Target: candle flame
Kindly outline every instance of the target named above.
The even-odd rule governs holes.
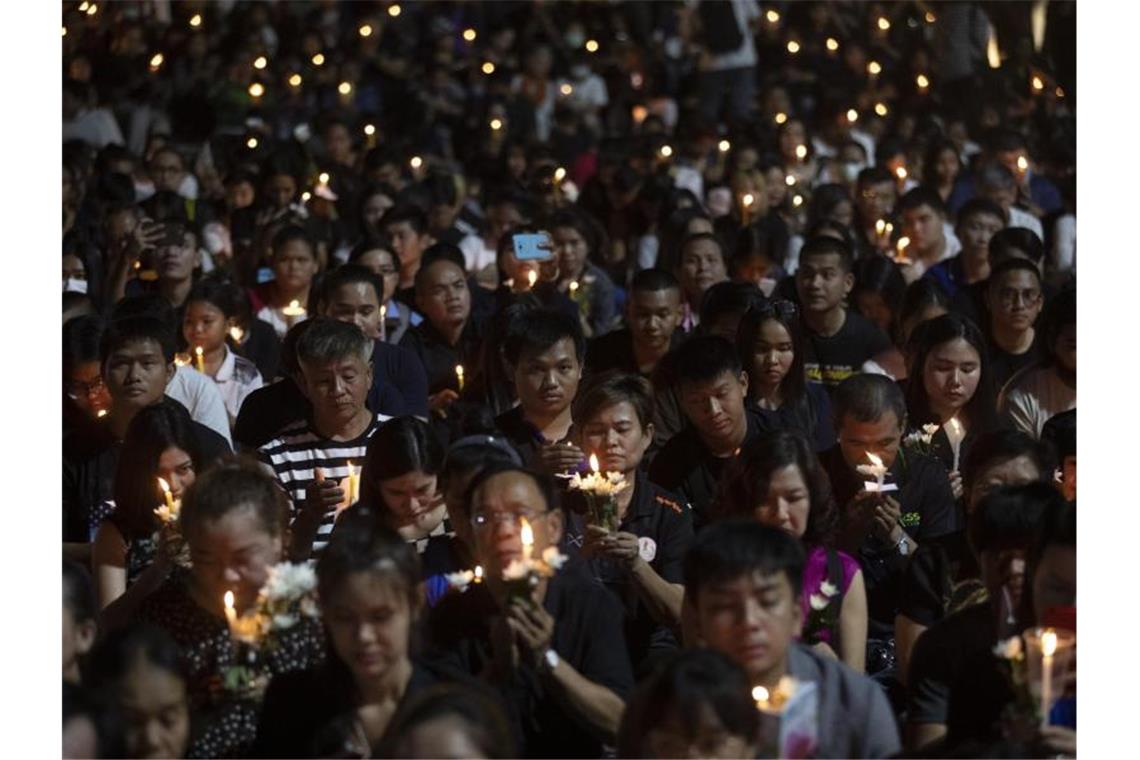
[[[100,409],[96,414],[97,417],[100,418],[104,417],[108,414],[108,410],[104,409]]]
[[[896,175],[899,180],[904,180],[907,178],[908,174],[905,166],[898,166],[895,171]]]
[[[1028,159],[1023,155],[1017,158],[1017,166],[1020,171],[1024,172],[1028,170]]]
[[[796,157],[801,160],[805,158],[807,154],[807,149],[806,145],[801,144],[796,147],[795,152]]]
[[[195,352],[196,356],[201,357],[202,357],[204,352],[203,347],[199,346],[195,346]]]
[[[229,329],[229,334],[232,339],[236,342],[240,343],[244,336],[244,332],[240,327],[235,325]]]
[[[468,42],[472,42],[476,39],[477,35],[476,30],[472,28],[468,28],[463,32],[463,36],[464,40]]]
[[[481,582],[483,577],[484,572],[481,565],[476,565],[474,569],[474,579],[476,583]]]
[[[534,539],[533,530],[525,517],[521,517],[520,520],[520,539],[524,549],[528,547],[532,547],[534,543]]]
[[[296,309],[300,308],[299,300],[294,299],[290,303],[288,307],[292,309]]]
[[[164,494],[168,494],[172,491],[169,484],[163,477],[158,477],[157,479],[160,486]]]
[[[598,473],[600,468],[598,459],[596,454],[591,454],[589,460],[590,467],[593,472]]]
[[[464,369],[462,365],[456,365],[455,372],[458,377],[463,377],[464,373]]]
[[[883,219],[876,220],[875,228],[877,234],[881,235],[885,232],[886,224]]]
[[[538,274],[536,270],[530,270],[527,275],[528,279],[529,286],[532,287],[534,286],[537,280]]]
[[[1047,657],[1052,657],[1056,651],[1058,642],[1056,633],[1052,630],[1047,630],[1041,634],[1041,646],[1043,655]]]
[[[573,295],[579,288],[579,283],[575,280],[570,282],[569,286],[569,290]]]
[[[762,686],[757,686],[752,689],[752,696],[755,701],[760,702],[767,702],[769,699],[769,693],[768,689]]]
[[[867,452],[867,457],[873,466],[878,467],[882,467],[883,463],[881,458],[875,454],[871,452]]]
[[[754,204],[755,198],[752,193],[746,193],[742,199],[744,206],[750,206]]]
[[[347,466],[349,474],[350,479],[356,475],[356,471],[352,462],[347,460]]]
[[[488,61],[482,65],[482,71],[485,75],[489,75],[495,72],[495,66],[492,62]]]
[[[671,157],[673,150],[670,145],[663,145],[660,149],[660,155],[666,158]]]
[[[786,113],[782,112],[778,112],[775,116],[774,119],[777,124],[783,124],[787,121],[788,117]]]
[[[421,156],[413,156],[410,162],[410,166],[414,169],[419,169],[422,165],[423,162]]]
[[[726,139],[722,140],[718,143],[718,150],[723,153],[729,151],[731,147],[731,143]]]
[[[566,175],[566,170],[562,167],[558,167],[554,174],[554,178],[557,183],[563,181]]]
[[[904,250],[911,242],[909,237],[904,236],[899,238],[897,245],[900,252]]]
[[[315,66],[321,66],[325,61],[325,56],[321,53],[317,53],[312,56],[311,61]]]
[[[224,604],[227,611],[234,611],[234,593],[231,591],[226,591],[224,597]]]

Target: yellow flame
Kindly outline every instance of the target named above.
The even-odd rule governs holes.
[[[806,145],[801,144],[797,146],[795,150],[795,154],[798,159],[804,159],[808,153]]]
[[[766,14],[766,18],[768,22],[773,24],[777,23],[780,19],[780,15],[777,11],[773,10],[769,10]]]
[[[260,56],[254,60],[253,65],[255,69],[261,70],[266,68],[268,62],[266,56]]]
[[[594,473],[598,473],[600,468],[599,462],[596,454],[591,454],[589,460],[589,464],[591,469]]]
[[[491,129],[497,131],[502,129],[503,124],[501,119],[497,118],[493,118],[490,122]]]
[[[560,88],[561,95],[567,96],[571,95],[573,91],[573,86],[565,82]]]
[[[530,270],[527,275],[530,288],[533,287],[537,281],[538,275],[537,271],[534,270]]]
[[[829,37],[826,41],[826,46],[828,50],[834,52],[839,49],[839,45],[838,41],[834,38]]]
[[[105,417],[109,412],[105,409],[101,409],[97,412],[96,416],[99,418]]]
[[[362,24],[359,28],[358,32],[361,37],[368,37],[372,35],[373,29],[371,25],[367,24]]]
[[[884,103],[880,102],[875,105],[875,110],[876,114],[882,117],[887,115],[888,111],[887,107]]]
[[[853,108],[847,111],[847,118],[849,122],[856,122],[858,119],[858,111]]]
[[[482,67],[482,71],[485,75],[489,75],[495,72],[495,67],[494,63],[488,61],[483,63]]]
[[[558,167],[554,174],[554,178],[557,183],[563,181],[566,175],[566,170],[562,167]]]
[[[752,697],[755,702],[767,702],[769,699],[769,693],[768,689],[762,686],[755,686],[752,691]]]
[[[484,573],[483,569],[481,565],[476,565],[474,569],[474,579],[476,583],[481,582]]]
[[[889,20],[883,16],[878,19],[878,28],[881,30],[886,31],[890,29],[891,25]]]
[[[398,17],[401,13],[401,7],[397,4],[392,4],[388,9],[388,13],[392,18]]]
[[[342,81],[338,86],[338,92],[342,95],[349,95],[352,91],[353,88],[351,83],[347,81]]]
[[[755,198],[752,193],[746,193],[742,198],[743,205],[748,206],[754,205]]]
[[[370,136],[374,136],[376,129],[373,124],[366,124],[363,129],[365,135]]]
[[[730,142],[726,139],[722,140],[718,143],[718,150],[723,153],[729,151],[731,147]]]
[[[777,124],[784,124],[788,119],[787,114],[783,112],[779,112],[775,115],[774,119]]]
[[[881,236],[884,233],[886,225],[885,221],[882,219],[878,219],[875,225],[876,233]]]
[[[476,30],[472,28],[468,28],[463,32],[463,36],[464,40],[468,42],[472,42],[476,39],[477,35]]]
[[[190,27],[196,28],[200,26],[202,22],[202,18],[200,14],[196,14],[190,18],[189,23]]]
[[[299,87],[302,83],[303,80],[300,74],[295,73],[289,77],[288,83],[293,87]]]
[[[1020,171],[1024,172],[1028,170],[1028,159],[1023,155],[1017,158],[1017,166]]]
[[[873,60],[867,64],[867,69],[868,73],[872,75],[878,75],[882,70],[881,64],[878,62]]]
[[[324,64],[325,60],[325,56],[321,53],[317,53],[311,58],[311,62],[316,66],[320,66]]]
[[[930,83],[928,78],[923,74],[919,74],[916,78],[916,82],[917,86],[921,89],[926,89]]]
[[[150,67],[153,69],[157,69],[163,65],[164,59],[164,55],[161,53],[157,53],[150,59]]]
[[[520,538],[521,542],[524,547],[532,547],[534,543],[534,539],[533,530],[525,517],[521,517],[520,520]]]
[[[899,180],[904,180],[908,177],[907,169],[903,166],[899,166],[895,171],[896,175]]]
[[[265,89],[263,85],[256,82],[251,84],[248,90],[250,96],[255,98],[259,98],[264,95]]]
[[[170,493],[171,489],[167,481],[163,477],[158,477],[157,479],[161,489],[166,494]]]
[[[663,145],[660,149],[660,153],[662,157],[669,158],[673,154],[673,150],[670,145]]]
[[[247,147],[250,149],[254,149],[259,145],[258,141],[256,137],[250,137],[247,141]]]
[[[410,166],[414,169],[419,169],[422,165],[423,162],[421,157],[417,156],[413,156],[410,161]]]
[[[594,53],[598,51],[599,47],[599,43],[595,40],[591,39],[585,43],[585,48],[587,52]]]
[[[787,44],[787,49],[790,54],[797,54],[800,50],[800,44],[795,40],[790,40]]]
[[[878,467],[882,467],[883,463],[881,458],[872,452],[867,452],[867,457],[873,466]]]
[[[234,601],[235,599],[233,591],[226,591],[224,597],[224,604],[227,611],[234,611]]]
[[[1043,655],[1047,657],[1052,657],[1056,651],[1058,642],[1057,635],[1053,630],[1047,630],[1041,634],[1041,646]]]

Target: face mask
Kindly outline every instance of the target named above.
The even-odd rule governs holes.
[[[68,278],[63,280],[63,292],[75,292],[85,294],[88,292],[88,285],[87,281],[73,278]]]

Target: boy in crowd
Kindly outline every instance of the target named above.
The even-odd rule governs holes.
[[[684,298],[684,314],[681,327],[686,333],[690,333],[698,326],[701,305],[706,291],[716,283],[728,280],[727,263],[721,242],[712,232],[691,234],[682,241],[676,275],[681,287]]]
[[[615,369],[651,377],[663,358],[677,343],[680,337],[679,329],[683,316],[681,285],[671,273],[658,269],[647,269],[639,272],[633,278],[626,313],[627,327],[594,339],[589,344],[587,351],[587,372],[592,375]]]
[[[805,368],[808,380],[821,383],[831,389],[860,370],[864,362],[892,349],[889,338],[878,328],[860,315],[847,308],[846,300],[854,285],[851,252],[843,241],[828,236],[818,236],[806,241],[800,254],[800,264],[795,280],[808,340]]]
[[[425,213],[416,207],[408,205],[397,205],[386,212],[381,221],[380,225],[391,241],[394,251],[399,259],[400,277],[396,297],[410,307],[414,307],[415,300],[414,285],[415,276],[420,267],[423,254],[434,241],[428,230],[428,221]]]
[[[1037,333],[1035,327],[1044,299],[1040,270],[1028,260],[1013,258],[996,265],[987,283],[986,293],[989,318],[986,332],[990,378],[995,388],[1002,388],[1016,372],[1036,360],[1039,356]]]
[[[1004,227],[1004,215],[1000,207],[985,199],[977,198],[966,202],[959,211],[956,233],[962,247],[958,255],[941,261],[929,269],[925,275],[938,283],[949,298],[953,299],[961,288],[983,281],[989,277],[991,266],[989,251],[990,239]]]
[[[948,225],[945,205],[936,190],[920,186],[909,191],[900,198],[897,209],[902,221],[903,235],[909,239],[909,245],[902,250],[911,263],[902,266],[902,274],[908,283],[918,279],[937,264],[957,255],[961,249],[960,242]]]

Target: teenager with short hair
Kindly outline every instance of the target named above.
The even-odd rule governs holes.
[[[939,262],[929,269],[925,276],[938,282],[949,298],[954,298],[960,288],[985,280],[989,277],[991,266],[989,251],[989,243],[993,236],[1005,227],[1004,214],[999,206],[985,199],[975,198],[965,203],[958,213],[955,231],[962,247],[958,255]]]

